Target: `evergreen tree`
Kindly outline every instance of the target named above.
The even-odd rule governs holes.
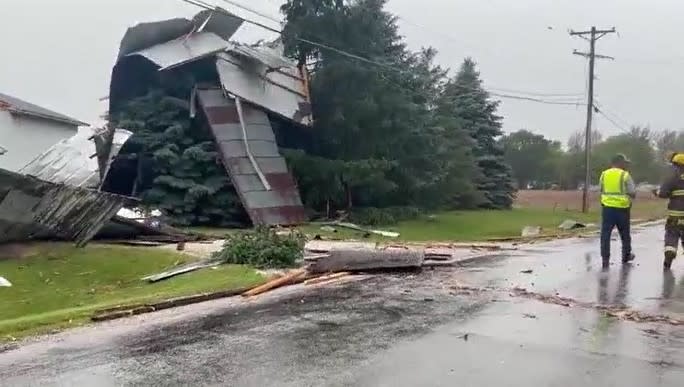
[[[302,63],[306,60],[313,64],[311,87],[315,124],[310,145],[303,153],[288,153],[306,202],[320,209],[321,205],[349,208],[353,205],[383,207],[400,205],[437,206],[463,206],[472,191],[470,182],[472,167],[467,136],[458,136],[453,119],[440,115],[436,108],[444,85],[446,72],[432,64],[436,52],[430,49],[417,53],[408,52],[399,34],[395,18],[383,10],[386,0],[359,0],[348,2],[329,0],[290,0],[281,8],[287,17],[283,35],[287,52]],[[371,63],[306,43],[303,39],[322,43],[375,62]]]
[[[503,150],[497,140],[502,135],[501,124],[501,117],[496,114],[499,102],[491,100],[488,92],[483,88],[479,73],[476,69],[476,63],[468,57],[462,65],[458,73],[446,86],[444,94],[446,110],[450,110],[457,121],[459,126],[468,130],[475,143],[473,151],[479,173],[475,177],[476,186],[481,195],[479,206],[483,208],[502,209],[511,208],[515,194],[514,183],[510,166],[505,162]]]
[[[177,100],[157,89],[127,102],[114,121],[118,127],[124,127],[135,133],[122,150],[120,157],[131,159],[138,165],[137,175],[132,194],[141,198],[144,206],[160,209],[173,224],[185,225],[233,226],[249,222],[245,212],[219,158],[215,143],[203,120],[190,118],[187,110],[179,106]]]

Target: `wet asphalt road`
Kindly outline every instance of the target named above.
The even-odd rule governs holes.
[[[462,267],[376,276],[332,287],[283,290],[247,303],[237,300],[219,300],[74,330],[22,345],[17,349],[0,353],[0,386],[56,385],[73,386],[170,385],[279,386],[617,386],[682,386],[684,382],[684,328],[661,323],[638,323],[612,319],[593,308],[561,306],[515,296],[508,291],[515,287],[600,304],[625,304],[645,312],[684,318],[684,260],[675,263],[673,273],[664,275],[661,266],[662,237],[661,226],[635,231],[636,264],[627,269],[616,263],[607,274],[600,274],[596,239],[561,241],[474,261]],[[485,292],[454,290],[454,285],[490,288]]]

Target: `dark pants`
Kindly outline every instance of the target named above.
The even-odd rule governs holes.
[[[668,217],[665,227],[665,246],[666,258],[668,254],[673,258],[676,257],[678,245],[680,240],[684,246],[684,218],[676,217]]]
[[[604,206],[602,210],[601,243],[601,255],[604,261],[607,261],[610,257],[610,246],[612,233],[613,229],[617,227],[622,243],[622,258],[624,259],[629,257],[632,252],[631,245],[630,222],[630,209],[606,207]]]

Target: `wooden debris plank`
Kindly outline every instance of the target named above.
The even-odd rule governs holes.
[[[303,281],[305,276],[307,273],[307,269],[298,269],[289,272],[283,276],[267,282],[248,291],[241,294],[246,297],[258,295],[263,293],[274,289],[280,287]]]

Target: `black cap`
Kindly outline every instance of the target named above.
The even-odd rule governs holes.
[[[627,157],[625,154],[620,153],[618,154],[617,154],[613,157],[612,162],[614,164],[618,164],[622,163],[627,164],[631,163],[631,162]]]

